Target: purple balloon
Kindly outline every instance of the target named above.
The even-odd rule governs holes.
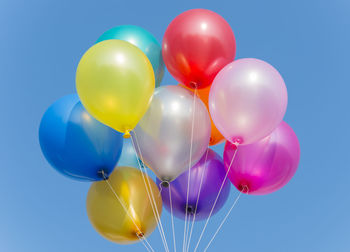
[[[196,220],[202,220],[208,217],[224,179],[226,173],[222,158],[209,148],[206,160],[206,152],[197,164],[192,167],[190,171],[186,171],[168,185],[160,185],[161,181],[157,178],[157,184],[159,184],[161,188],[162,199],[166,209],[170,212],[169,188],[171,189],[171,193],[173,210],[173,215],[179,218],[185,219],[186,209],[187,187],[189,172],[191,172],[190,180],[190,187],[188,199],[188,206],[187,211],[190,216],[189,218],[193,217],[196,211]],[[223,187],[212,214],[217,213],[225,203],[230,193],[230,183],[226,180]],[[197,209],[195,212],[196,207],[197,196],[200,192]],[[202,177],[203,176],[202,186],[200,186]]]
[[[224,152],[224,157],[225,169],[228,170],[231,162],[232,161],[232,165],[228,176],[237,189],[245,193],[256,195],[262,195],[271,193],[281,188],[288,183],[295,173],[297,169],[300,157],[300,149],[297,137],[292,128],[286,123],[282,121],[278,127],[267,137],[259,141],[252,144],[237,147],[233,144],[227,141]],[[232,160],[235,152],[238,151],[233,161]]]

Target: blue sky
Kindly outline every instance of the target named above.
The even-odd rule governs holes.
[[[285,79],[289,94],[289,102],[285,119],[294,129],[299,138],[301,146],[301,159],[299,169],[290,183],[278,192],[265,196],[242,196],[229,220],[208,251],[216,251],[323,252],[329,251],[342,252],[350,251],[350,205],[349,190],[350,168],[349,152],[350,98],[349,64],[350,52],[350,3],[345,0],[291,1],[271,0],[231,1],[146,1],[142,2],[109,0],[93,1],[88,0],[64,1],[25,1],[1,0],[0,5],[0,95],[1,133],[0,152],[0,251],[58,251],[141,251],[141,244],[122,246],[106,241],[93,230],[86,215],[85,201],[89,183],[77,182],[62,176],[50,167],[41,154],[38,141],[38,126],[43,112],[56,99],[75,91],[75,70],[81,56],[105,30],[117,25],[126,24],[140,25],[154,34],[160,42],[168,24],[175,16],[188,9],[195,8],[207,8],[220,13],[231,25],[237,38],[237,58],[254,57],[266,60],[277,68]],[[227,205],[212,221],[204,240],[208,240],[238,192],[233,189]],[[161,251],[162,246],[159,234],[156,230],[149,240],[156,251]],[[165,211],[162,218],[170,245],[170,217]],[[175,80],[167,72],[162,84],[176,84]],[[177,239],[180,244],[183,225],[177,221]],[[201,222],[196,229],[195,242],[203,224]],[[219,146],[215,150],[222,153],[223,146]]]

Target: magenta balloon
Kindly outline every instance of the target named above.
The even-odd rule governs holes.
[[[245,193],[256,195],[264,195],[278,190],[288,183],[295,173],[297,169],[300,157],[300,149],[298,140],[292,128],[286,122],[281,122],[279,126],[267,137],[255,143],[238,147],[237,152],[228,175],[230,180],[237,189]],[[234,154],[236,150],[236,146],[228,141],[225,146],[224,155],[224,159],[225,169],[228,170]]]
[[[279,124],[282,120],[286,110],[288,97],[286,87],[282,78],[276,69],[266,62],[256,59],[249,58],[237,60],[229,64],[222,69],[215,78],[210,91],[209,102],[209,107],[213,122],[225,138],[232,142],[237,142],[243,145],[252,143],[265,137],[271,133]]]

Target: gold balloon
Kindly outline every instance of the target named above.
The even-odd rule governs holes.
[[[130,136],[129,133],[136,125],[145,113],[151,100],[155,86],[155,79],[152,66],[146,55],[139,49],[130,43],[120,40],[105,40],[94,45],[84,54],[79,63],[76,74],[76,86],[78,94],[82,103],[89,113],[101,122],[120,132],[125,133],[126,138]]]
[[[136,242],[139,240],[138,236],[148,236],[153,232],[157,225],[157,220],[154,215],[152,208],[143,179],[142,174],[138,169],[130,167],[116,167],[108,179],[109,185],[106,180],[93,183],[88,193],[87,200],[87,211],[89,219],[96,231],[108,240],[121,244],[128,244]],[[156,185],[151,178],[144,174],[147,186],[149,181],[150,186],[147,187],[150,193],[153,193],[157,209],[160,216],[162,209],[162,202],[160,193]],[[118,201],[117,196],[123,202],[124,206]],[[110,186],[113,188],[114,192],[111,190]]]

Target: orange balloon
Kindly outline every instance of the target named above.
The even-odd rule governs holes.
[[[210,115],[211,123],[211,135],[209,144],[211,145],[215,145],[224,141],[224,138],[218,130],[214,124]],[[197,89],[197,95],[203,102],[206,106],[209,112],[208,102],[210,89],[210,86],[208,86],[208,87],[200,89]],[[194,93],[195,90],[188,87],[182,84],[177,84],[180,86],[187,89]]]

